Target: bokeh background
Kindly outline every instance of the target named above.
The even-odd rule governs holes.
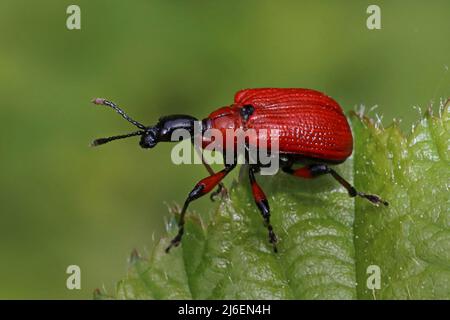
[[[89,102],[94,96],[106,97],[117,102],[133,117],[146,124],[153,124],[161,114],[188,113],[201,118],[217,107],[231,104],[235,90],[250,87],[307,87],[324,91],[336,99],[348,111],[363,103],[368,109],[376,104],[386,126],[393,117],[403,120],[402,125],[406,129],[419,114],[413,106],[425,107],[431,102],[450,95],[450,78],[447,71],[450,61],[450,1],[236,1],[99,1],[48,1],[1,0],[0,5],[0,103],[1,109],[0,142],[0,299],[19,298],[91,298],[94,288],[104,287],[111,292],[116,281],[125,275],[127,258],[134,247],[144,254],[164,231],[164,223],[170,216],[166,206],[183,201],[195,182],[206,175],[201,165],[176,166],[170,162],[170,144],[162,144],[151,150],[140,150],[136,138],[113,143],[96,149],[87,146],[93,138],[128,132],[134,128],[110,110],[94,107]],[[366,28],[366,8],[373,2],[381,7],[383,29],[372,31]],[[80,265],[82,274],[82,290],[66,290],[66,267],[71,264]],[[71,3],[81,6],[81,30],[68,31],[66,27],[66,9]],[[190,207],[206,215],[214,206],[205,197]]]

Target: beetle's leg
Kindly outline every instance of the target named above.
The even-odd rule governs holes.
[[[228,189],[224,186],[223,182],[219,183],[215,191],[211,192],[210,196],[210,200],[213,202],[215,202],[220,194],[220,199],[223,199],[227,197],[228,195]]]
[[[223,197],[221,198],[225,197],[228,193],[228,191],[222,182],[220,182],[217,187],[217,189],[210,194],[210,200],[214,202],[219,194]],[[205,160],[202,154],[202,162],[205,167],[211,176],[215,174],[213,170],[210,165],[206,162],[206,158]]]
[[[223,183],[221,182],[220,182],[216,190],[210,194],[210,200],[214,202],[216,199],[217,195],[222,194],[220,195],[225,196],[228,192]],[[202,152],[197,147],[196,149],[194,144],[194,148],[200,157],[203,165],[211,176],[215,174],[213,170],[204,157]]]
[[[305,178],[314,178],[321,175],[326,174],[331,174],[334,179],[336,180],[347,190],[350,197],[354,197],[358,196],[366,199],[376,205],[382,204],[388,207],[388,202],[382,199],[376,195],[363,193],[358,191],[347,181],[334,170],[326,165],[324,164],[314,164],[299,168],[294,170],[289,166],[283,168],[283,171],[287,173],[298,177]]]
[[[255,171],[255,167],[250,165],[249,170],[249,175],[251,186],[253,196],[256,204],[264,219],[265,224],[268,230],[269,236],[269,240],[273,247],[275,253],[278,251],[276,246],[277,238],[273,230],[273,228],[270,222],[270,209],[269,204],[267,198],[262,189],[257,182],[254,175]]]
[[[186,211],[190,202],[210,192],[213,188],[217,186],[220,182],[236,165],[234,164],[224,167],[226,168],[199,181],[192,190],[189,194],[183,206],[178,224],[178,233],[171,241],[170,245],[165,249],[167,254],[173,246],[178,246],[182,238],[184,232],[185,216]]]

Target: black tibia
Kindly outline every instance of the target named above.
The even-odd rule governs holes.
[[[273,247],[274,253],[278,252],[276,244],[277,242],[277,238],[272,226],[270,222],[270,209],[268,201],[263,191],[257,182],[254,175],[257,170],[254,166],[249,166],[249,177],[251,185],[252,191],[253,196],[256,204],[263,218],[268,231],[269,236],[269,240]]]
[[[206,194],[210,191],[232,170],[233,170],[236,164],[231,165],[227,165],[224,169],[201,180],[197,183],[189,194],[183,206],[180,216],[178,224],[178,233],[171,241],[170,245],[165,249],[166,253],[168,253],[172,247],[177,246],[180,244],[184,231],[185,217],[186,212],[189,205],[192,201],[201,197]]]
[[[314,164],[294,170],[289,166],[282,168],[284,172],[298,176],[296,173],[302,171],[303,175],[305,171],[309,171],[312,178],[325,174],[331,174],[334,179],[336,180],[347,190],[350,197],[354,197],[358,196],[366,199],[372,203],[376,205],[382,204],[388,207],[388,202],[382,199],[376,195],[363,193],[358,191],[347,181],[334,170],[326,165],[324,164]]]

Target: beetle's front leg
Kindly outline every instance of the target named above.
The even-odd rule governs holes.
[[[220,194],[221,199],[223,199],[228,196],[228,191],[226,187],[225,187],[223,183],[219,183],[216,190],[210,194],[210,200],[214,202],[215,201],[216,201],[218,195]],[[223,162],[226,168],[228,166],[234,165],[234,167],[237,162],[237,158],[235,154],[232,164],[228,164],[227,161],[226,153],[224,153],[223,156]],[[211,167],[210,166],[202,156],[202,161],[205,166],[208,170],[208,171],[212,171]]]
[[[314,164],[299,168],[294,170],[289,166],[283,168],[283,171],[287,173],[298,177],[305,178],[314,178],[321,175],[326,174],[331,174],[334,179],[336,180],[347,190],[350,197],[354,197],[358,196],[366,199],[372,203],[376,205],[382,204],[388,207],[388,202],[384,200],[380,197],[376,195],[366,193],[357,191],[352,185],[336,172],[336,171],[324,164]]]
[[[214,202],[219,194],[221,194],[222,198],[226,196],[229,193],[223,183],[220,182],[216,190],[210,194],[210,200]],[[214,172],[210,165],[206,160],[203,155],[203,152],[194,146],[194,148],[201,159],[202,163],[210,175],[214,175]]]
[[[218,199],[219,194],[221,199],[222,199],[228,196],[228,192],[227,188],[222,184],[224,183],[220,183],[217,187],[215,191],[213,191],[210,195],[210,199],[213,203],[214,202]]]
[[[197,183],[189,194],[183,206],[178,224],[178,233],[171,241],[170,245],[165,249],[167,254],[173,246],[177,247],[180,243],[184,232],[185,214],[190,202],[208,193],[222,181],[225,177],[237,164],[233,164],[220,171],[201,180]]]

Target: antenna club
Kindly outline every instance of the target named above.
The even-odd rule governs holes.
[[[95,98],[91,100],[91,102],[97,105],[104,105],[106,100],[107,99],[99,98]]]
[[[101,138],[99,139],[93,140],[90,144],[91,147],[95,147],[107,142],[108,142],[107,139],[103,138]]]

